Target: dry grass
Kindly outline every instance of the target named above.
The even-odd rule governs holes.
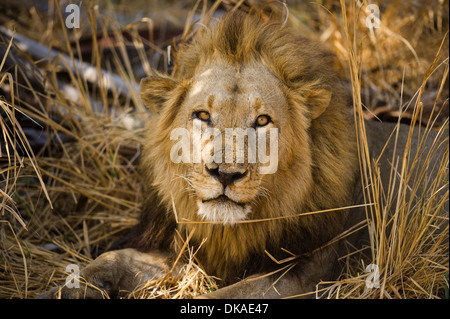
[[[147,114],[137,94],[136,83],[153,68],[165,69],[167,58],[165,45],[172,43],[170,29],[159,20],[136,17],[136,13],[143,4],[127,5],[125,18],[112,16],[112,12],[125,12],[121,3],[100,2],[100,9],[89,2],[83,6],[87,14],[81,29],[68,30],[62,26],[64,21],[57,1],[50,1],[51,12],[43,15],[36,8],[20,13],[13,19],[1,15],[0,23],[10,29],[16,24],[19,32],[63,52],[68,57],[37,58],[17,47],[6,37],[0,37],[0,91],[6,97],[0,100],[0,250],[0,298],[31,298],[53,286],[63,284],[67,275],[64,271],[69,264],[85,265],[123,235],[136,223],[142,199],[141,178],[137,165],[145,133],[143,123]],[[355,118],[359,132],[361,163],[366,169],[367,201],[373,203],[367,210],[372,239],[369,262],[380,266],[380,289],[366,289],[365,282],[369,275],[365,270],[367,262],[346,258],[341,280],[317,288],[328,292],[330,298],[441,298],[448,286],[448,207],[445,216],[436,214],[448,200],[448,148],[434,180],[427,180],[425,172],[406,152],[392,163],[405,163],[403,169],[391,172],[401,177],[397,192],[381,189],[376,165],[366,158],[367,149],[362,119],[379,117],[385,119],[399,118],[416,126],[426,124],[423,129],[448,131],[448,2],[393,1],[381,3],[381,27],[372,31],[365,27],[365,4],[360,9],[354,1],[342,1],[339,7],[333,0],[315,4],[288,3],[288,26],[319,38],[337,53],[337,66],[353,90]],[[190,298],[216,288],[215,279],[204,273],[194,262],[195,253],[186,245],[191,261],[186,267],[183,278],[168,276],[132,293],[129,298]],[[166,16],[179,31],[177,41],[186,41],[192,32],[192,22],[199,18],[203,24],[221,1],[207,5],[200,1],[187,7],[171,4],[173,10],[168,12],[160,2],[156,16]],[[73,65],[84,53],[87,40],[92,54],[83,57],[98,71],[103,69],[122,78],[124,86],[110,88],[105,77],[89,82]],[[160,35],[167,31],[167,41],[160,40],[157,46],[142,35],[142,29]],[[31,126],[44,143],[36,150],[27,141]],[[272,2],[266,7],[278,10],[273,19],[286,19],[286,12],[280,3]],[[405,200],[406,192],[420,199],[416,206]],[[112,34],[117,40],[112,47],[105,44]],[[385,214],[387,207],[395,207],[395,214],[389,217]],[[97,39],[90,36],[94,29],[101,36]],[[236,1],[244,10],[251,5]],[[29,25],[39,25],[40,30],[32,30]],[[260,6],[262,1],[249,1]],[[232,7],[235,2],[223,1]],[[386,227],[394,230],[387,234]]]
[[[442,298],[448,290],[448,228],[448,160],[448,116],[443,125],[437,128],[438,135],[427,151],[423,142],[433,128],[439,108],[436,107],[440,95],[445,94],[443,90],[448,77],[448,56],[442,59],[441,52],[447,40],[446,34],[416,94],[420,97],[398,109],[399,123],[404,113],[409,109],[411,113],[410,134],[404,154],[394,154],[391,163],[390,173],[391,179],[388,189],[383,189],[380,169],[377,165],[377,159],[370,160],[366,138],[360,138],[358,142],[363,182],[367,186],[364,199],[375,204],[366,208],[371,240],[371,255],[368,262],[377,266],[379,271],[379,289],[367,288],[366,280],[373,281],[370,270],[365,268],[364,262],[357,264],[356,268],[347,266],[342,280],[333,283],[328,290],[330,298]],[[437,93],[436,101],[422,134],[417,153],[413,156],[411,145],[412,132],[423,117],[424,108],[420,98],[433,74],[443,68],[441,84]],[[349,58],[353,95],[359,98],[361,89],[361,69],[359,48],[355,46],[355,34],[351,35],[349,17],[344,13],[343,20]],[[358,136],[365,136],[364,113],[361,99],[355,98],[353,103]],[[445,155],[438,160],[438,167],[432,167],[432,158],[440,147],[445,144]],[[427,176],[433,168],[437,171],[436,177]],[[427,158],[423,164],[418,164],[421,154]],[[396,140],[398,131],[393,131],[391,138]],[[341,5],[346,13],[345,3],[341,0]],[[350,13],[357,8],[352,7]]]

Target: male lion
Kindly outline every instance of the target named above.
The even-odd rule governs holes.
[[[148,125],[148,135],[142,160],[147,192],[140,223],[136,228],[131,248],[104,253],[80,273],[86,281],[100,289],[82,286],[78,289],[63,287],[60,295],[66,298],[101,297],[104,292],[113,297],[120,291],[130,291],[147,280],[163,276],[169,270],[182,245],[179,234],[189,241],[190,246],[199,247],[196,257],[207,273],[219,277],[224,287],[206,296],[213,298],[277,298],[313,291],[320,280],[334,280],[340,243],[329,244],[341,233],[364,217],[363,209],[340,209],[360,202],[362,191],[354,127],[346,91],[332,67],[334,57],[317,43],[305,38],[293,36],[280,24],[263,21],[257,17],[233,12],[211,27],[201,30],[191,43],[181,48],[177,56],[179,68],[174,78],[159,75],[142,80],[140,90],[142,100],[156,114]],[[226,129],[253,129],[258,136],[269,136],[270,129],[276,129],[278,138],[266,140],[267,152],[271,143],[277,142],[277,161],[273,170],[264,174],[260,171],[268,164],[249,160],[249,150],[243,162],[235,159],[241,150],[225,142],[220,149],[206,149],[209,140],[201,140],[201,154],[213,156],[218,161],[193,161],[195,145],[188,147],[192,154],[179,154],[179,149],[174,149],[173,130],[182,129],[192,140],[196,124],[202,134],[213,128],[217,139],[225,138]],[[374,157],[379,154],[394,126],[367,123]],[[267,274],[282,267],[272,260],[280,260],[297,255],[295,267],[282,276],[280,272],[253,280],[260,274]],[[397,147],[403,148],[407,138],[399,137]],[[250,133],[244,140],[247,147],[252,147]],[[384,152],[387,159],[393,154],[388,147]],[[225,160],[227,150],[234,160]],[[322,210],[328,211],[314,214],[301,214]],[[187,155],[182,161],[174,159]]]

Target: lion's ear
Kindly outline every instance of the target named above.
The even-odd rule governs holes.
[[[144,105],[158,113],[164,103],[169,97],[169,93],[176,87],[176,82],[170,78],[157,76],[153,76],[142,79],[140,83],[140,95]]]
[[[311,119],[315,119],[322,115],[330,103],[332,94],[331,86],[327,85],[320,85],[322,86],[312,88],[306,95],[307,99],[308,106],[309,104],[311,108]]]

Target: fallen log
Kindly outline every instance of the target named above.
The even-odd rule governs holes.
[[[57,64],[63,68],[69,68],[71,72],[76,73],[78,72],[87,82],[100,86],[100,84],[107,89],[121,95],[128,95],[131,89],[138,92],[139,85],[131,80],[125,80],[121,77],[117,75],[102,69],[98,72],[97,68],[88,63],[80,61],[76,58],[72,58],[65,54],[41,44],[22,35],[14,32],[0,25],[0,32],[9,38],[14,38],[15,45],[21,50],[39,60],[45,60],[50,63],[57,60]]]

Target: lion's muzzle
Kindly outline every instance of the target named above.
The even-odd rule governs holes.
[[[215,178],[225,187],[232,184],[237,181],[243,178],[247,175],[248,171],[249,170],[245,170],[242,174],[243,169],[224,169],[222,165],[216,168],[212,169],[209,169],[206,165],[205,167],[206,171],[212,176]]]

